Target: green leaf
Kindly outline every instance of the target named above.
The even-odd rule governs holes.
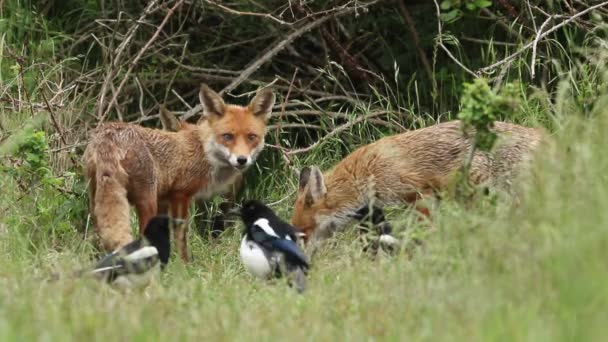
[[[455,9],[448,12],[444,13],[441,14],[440,17],[443,22],[450,23],[455,21],[460,18],[461,12],[461,11],[457,9]]]
[[[481,9],[482,8],[486,8],[492,6],[492,2],[488,0],[476,0],[475,3],[476,7]]]
[[[26,156],[26,160],[31,163],[36,163],[40,161],[40,159],[39,155],[36,154],[31,152],[27,152],[25,156]]]
[[[453,5],[451,1],[449,0],[443,0],[440,6],[441,9],[446,10],[450,9]]]

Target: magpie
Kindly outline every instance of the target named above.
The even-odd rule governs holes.
[[[268,279],[272,277],[280,278],[284,276],[295,279],[296,290],[301,294],[305,289],[306,275],[310,266],[306,256],[297,244],[297,238],[294,227],[280,219],[273,210],[258,200],[250,200],[245,202],[241,208],[236,208],[230,211],[233,215],[238,213],[245,227],[240,246],[240,258],[244,266],[249,273],[261,279]]]
[[[378,243],[391,249],[398,243],[398,240],[392,236],[392,227],[385,217],[383,209],[372,204],[365,204],[354,212],[348,216],[359,221],[365,226],[367,231],[374,229],[379,233]]]
[[[99,279],[122,288],[144,287],[155,275],[159,273],[160,269],[164,269],[169,260],[170,252],[170,238],[169,229],[170,224],[179,224],[184,221],[180,219],[171,218],[167,216],[155,216],[149,222],[144,231],[143,236],[118,249],[99,260],[91,271],[80,271],[80,273],[88,273]]]

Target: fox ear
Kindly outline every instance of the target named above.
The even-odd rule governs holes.
[[[201,104],[203,108],[203,115],[207,118],[212,116],[216,116],[220,117],[223,116],[225,104],[222,98],[214,91],[205,84],[201,84],[201,88],[199,94],[199,99]]]
[[[299,174],[299,189],[300,191],[304,189],[307,184],[308,184],[311,172],[311,168],[307,166],[303,168],[302,168]]]
[[[249,108],[254,116],[260,116],[266,121],[270,120],[272,109],[276,99],[275,95],[270,88],[265,88],[260,90],[259,90],[255,96],[249,104]]]
[[[175,132],[179,131],[181,129],[182,125],[181,121],[171,112],[163,105],[161,105],[159,111],[159,116],[163,127],[166,131]]]
[[[307,204],[311,204],[316,202],[323,198],[327,192],[327,190],[324,182],[324,178],[322,173],[318,167],[313,166],[309,168],[307,179],[305,186],[307,185],[306,200]],[[300,179],[302,181],[302,175]],[[302,182],[299,184],[302,185]]]

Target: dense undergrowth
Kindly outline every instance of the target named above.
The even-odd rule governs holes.
[[[252,279],[241,267],[237,253],[240,226],[234,224],[216,240],[191,230],[192,263],[184,266],[175,255],[160,282],[143,292],[122,293],[92,281],[65,278],[52,284],[44,280],[54,271],[65,272],[86,265],[98,255],[86,202],[86,187],[79,164],[87,130],[96,125],[100,88],[112,59],[108,50],[121,42],[109,32],[127,33],[131,22],[92,21],[101,18],[116,18],[118,12],[136,19],[144,8],[139,2],[123,5],[81,1],[35,3],[7,0],[0,12],[0,246],[0,340],[167,340],[232,339],[359,340],[602,340],[607,335],[608,273],[605,251],[608,246],[608,116],[606,8],[592,12],[539,42],[536,78],[532,77],[529,49],[492,74],[476,80],[443,53],[436,40],[436,22],[422,19],[435,16],[435,6],[414,3],[409,8],[432,66],[430,79],[412,41],[404,41],[405,31],[391,32],[404,25],[399,11],[385,3],[370,8],[371,14],[333,21],[321,32],[313,31],[261,69],[237,90],[247,92],[277,76],[277,95],[295,108],[320,110],[329,117],[272,119],[277,122],[319,125],[319,132],[299,128],[270,129],[268,142],[290,148],[307,146],[350,120],[382,109],[389,114],[380,121],[366,120],[348,127],[305,153],[288,155],[269,146],[249,173],[241,198],[258,198],[271,203],[283,218],[290,217],[297,181],[294,170],[313,163],[325,170],[357,147],[385,135],[459,117],[477,125],[493,118],[545,128],[552,139],[540,147],[533,170],[515,185],[520,195],[515,199],[497,194],[465,204],[447,200],[434,210],[432,222],[418,222],[404,207],[388,207],[388,216],[405,245],[397,255],[368,255],[353,230],[338,234],[314,257],[308,291],[300,297],[281,283],[268,284]],[[109,119],[134,120],[154,114],[157,102],[172,101],[173,109],[188,111],[170,88],[191,105],[196,104],[194,86],[204,80],[219,88],[233,79],[210,78],[211,68],[241,70],[260,45],[239,42],[256,37],[269,43],[281,36],[278,24],[267,17],[263,28],[252,27],[263,19],[231,14],[202,1],[186,2],[190,7],[173,18],[164,38],[144,58]],[[496,63],[528,42],[542,23],[530,17],[524,5],[518,22],[502,1],[444,1],[440,3],[443,25],[443,44],[457,51],[457,58],[472,70]],[[374,53],[359,57],[361,65],[375,65],[381,77],[365,84],[338,54],[308,63],[301,62],[318,48],[317,42],[334,34],[340,47],[349,31],[365,30],[384,38],[373,42]],[[580,1],[570,12],[551,2],[529,1],[530,8],[538,17],[541,9],[558,13],[553,20],[565,19],[585,9]],[[327,92],[343,100],[314,102],[325,95],[295,91],[286,98],[295,66],[304,72],[296,88]],[[129,58],[136,54],[156,28],[144,25],[134,39]],[[263,11],[252,2],[238,0],[233,5],[243,11]],[[195,71],[166,62],[167,55],[200,68]],[[148,19],[157,26],[173,1]],[[202,18],[209,26],[200,32],[187,27]],[[510,26],[487,23],[488,10]],[[309,10],[325,9],[331,2],[315,2]],[[363,37],[347,47],[349,52],[362,47]],[[235,43],[242,51],[237,55],[225,42]],[[142,124],[159,127],[154,117]],[[326,113],[342,113],[347,118],[337,119]],[[116,70],[123,76],[128,63]],[[187,40],[207,43],[182,45]],[[311,81],[315,67],[320,77]],[[218,198],[208,206],[215,211]],[[215,31],[217,40],[206,41]]]

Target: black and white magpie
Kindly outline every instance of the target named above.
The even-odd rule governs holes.
[[[398,244],[398,240],[392,236],[392,227],[385,217],[383,209],[372,204],[365,204],[354,212],[349,215],[350,217],[359,221],[362,225],[366,226],[367,230],[375,229],[379,235],[378,243],[391,249]]]
[[[273,276],[279,278],[284,275],[294,279],[298,293],[305,290],[306,274],[309,268],[309,263],[306,256],[297,244],[297,238],[294,227],[279,218],[272,209],[259,201],[249,200],[244,203],[242,207],[231,210],[232,214],[239,214],[245,226],[244,234],[240,246],[240,258],[247,271],[258,278],[267,279]]]
[[[91,271],[81,272],[85,274],[88,273],[107,282],[122,288],[143,287],[166,266],[169,260],[170,252],[170,235],[169,233],[171,224],[178,224],[184,220],[171,218],[167,216],[156,216],[151,219],[144,230],[143,236],[107,255],[100,260]]]

